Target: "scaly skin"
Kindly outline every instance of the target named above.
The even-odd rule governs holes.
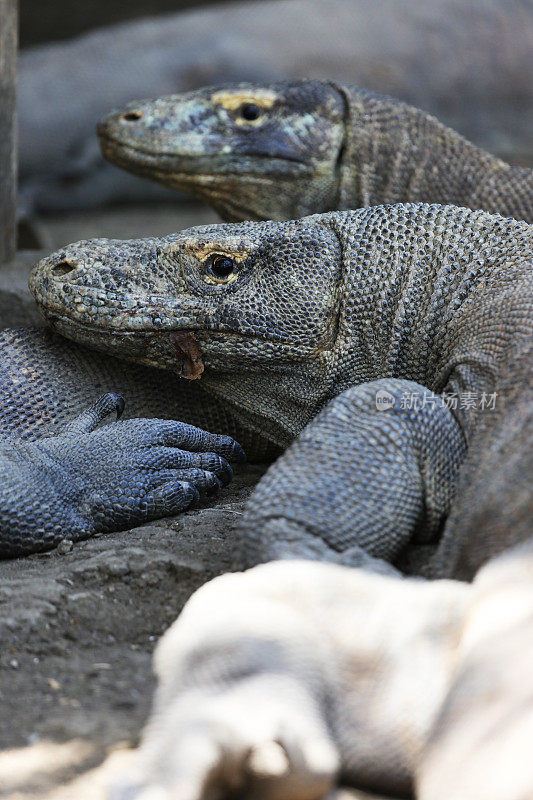
[[[195,91],[131,104],[101,121],[98,128],[103,155],[110,161],[136,174],[197,195],[215,208],[225,220],[262,219],[283,220],[336,209],[343,210],[388,203],[413,202],[451,203],[533,222],[533,170],[511,166],[477,147],[427,113],[404,103],[354,87],[319,81],[279,82],[263,86],[243,83]]]
[[[160,371],[132,365],[81,348],[50,332],[32,329],[0,332],[0,472],[2,476],[0,520],[0,559],[52,549],[65,537],[78,542],[94,533],[119,530],[183,510],[195,500],[230,480],[232,473],[227,460],[241,460],[242,449],[228,435],[213,435],[165,417],[191,418],[187,408],[196,402],[183,390],[177,403],[175,378]],[[194,419],[212,428],[244,435],[242,429],[235,428],[230,415],[205,405],[205,418],[195,405]],[[114,411],[121,415],[125,403],[118,394],[101,394],[107,387],[127,395],[125,419],[97,428],[98,424]]]
[[[281,557],[310,556],[352,565],[368,562],[383,570],[382,559],[419,571],[440,575],[470,577],[487,558],[530,535],[531,492],[528,480],[533,407],[531,400],[531,227],[525,223],[449,206],[402,205],[315,216],[291,222],[244,223],[192,229],[157,240],[80,242],[44,260],[34,273],[30,286],[46,318],[64,335],[121,357],[183,374],[183,357],[175,352],[174,334],[197,337],[205,370],[191,390],[198,389],[196,406],[205,419],[205,404],[224,410],[249,434],[250,445],[260,435],[279,449],[295,443],[267,476],[252,499],[243,530],[243,558],[246,564]],[[475,399],[453,410],[440,402],[445,392]],[[424,409],[413,412],[401,399],[415,393]],[[384,412],[375,407],[377,394],[385,392],[391,408]],[[220,259],[228,268],[225,276],[215,274]],[[486,407],[488,398],[495,394],[495,408]]]
[[[204,800],[231,797],[236,788],[255,800],[319,800],[340,783],[397,797],[416,796],[417,800],[521,800],[533,796],[533,771],[530,748],[533,731],[533,548],[531,542],[499,557],[482,569],[472,585],[450,581],[427,582],[374,575],[366,571],[304,561],[269,563],[240,574],[223,575],[199,589],[158,645],[154,660],[159,686],[133,771],[115,781],[113,800]]]

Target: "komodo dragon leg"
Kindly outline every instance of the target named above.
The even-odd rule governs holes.
[[[242,448],[233,440],[240,439],[251,457],[261,461],[277,451],[258,434],[242,428],[226,406],[207,396],[197,381],[180,380],[174,373],[130,363],[82,347],[46,330],[22,329],[0,331],[0,558],[20,556],[55,547],[63,537],[80,540],[96,533],[122,529],[183,510],[198,496],[229,480],[232,472],[226,459],[242,459]],[[117,407],[119,393],[126,399],[124,420],[97,430],[92,429]],[[210,429],[210,435],[197,428]]]
[[[424,544],[437,539],[454,495],[457,474],[466,451],[464,437],[459,424],[440,396],[411,381],[396,379],[383,379],[352,387],[333,399],[271,468],[250,498],[242,527],[242,562],[245,567],[280,558],[310,558],[389,571],[391,567],[380,560],[395,561],[410,542]]]
[[[95,533],[124,529],[183,510],[202,494],[209,493],[230,480],[232,473],[226,458],[244,458],[242,448],[231,437],[212,434],[174,420],[132,419],[97,427],[111,411],[123,412],[124,400],[116,394],[108,393],[66,427],[62,434],[30,441],[5,437],[0,443],[0,472],[2,479],[0,518],[0,557],[19,556],[52,548],[67,535],[74,540],[86,539]]]
[[[533,547],[531,541],[500,556],[480,571],[472,585],[451,581],[402,580],[336,565],[308,561],[276,562],[215,579],[198,590],[158,645],[154,661],[159,683],[151,716],[138,755],[136,772],[116,781],[113,800],[202,800],[231,797],[236,789],[252,800],[314,800],[325,797],[338,782],[402,798],[414,790],[418,800],[522,800],[533,795],[533,771],[530,748],[533,735],[533,701],[530,676],[533,665]]]

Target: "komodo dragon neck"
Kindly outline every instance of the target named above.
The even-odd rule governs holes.
[[[529,220],[533,220],[533,175],[530,169],[512,166],[476,146],[429,114],[407,104],[357,88],[338,86],[345,99],[346,113],[346,137],[339,166],[340,174],[337,208],[346,209],[402,202],[422,202],[449,203]]]

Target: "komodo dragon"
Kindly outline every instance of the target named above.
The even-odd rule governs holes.
[[[262,800],[372,800],[366,793],[329,792],[338,783],[406,799],[414,788],[417,800],[529,800],[533,795],[533,541],[500,555],[481,570],[473,582],[402,580],[336,565],[299,561],[268,563],[243,573],[223,575],[199,589],[158,645],[154,661],[159,684],[153,711],[129,774],[115,777],[112,800],[203,800],[243,797]]]
[[[301,556],[384,569],[382,558],[413,571],[423,559],[425,573],[470,578],[488,557],[531,535],[531,449],[533,416],[531,364],[532,228],[527,223],[452,206],[407,204],[320,215],[289,222],[252,222],[195,228],[163,238],[126,241],[96,240],[70,245],[39,263],[31,279],[31,289],[45,317],[61,333],[83,345],[169,372],[161,394],[173,396],[172,412],[184,421],[237,437],[252,458],[292,446],[260,483],[250,504],[243,530],[243,563]],[[140,469],[149,454],[140,451],[136,425],[150,433],[152,423],[118,423],[89,434],[85,432],[117,402],[113,395],[58,440],[48,439],[47,462],[32,449],[17,450],[18,469],[10,469],[11,495],[3,485],[2,552],[9,554],[52,546],[63,534],[66,519],[70,538],[81,538],[96,530],[121,529],[152,516],[169,514],[184,505],[182,484],[176,500],[175,473],[155,477],[173,479],[171,496],[147,504],[155,480]],[[125,389],[92,366],[56,390],[70,408],[51,403],[56,420],[87,404],[97,374],[101,389]],[[209,434],[187,434],[175,423],[158,422],[151,442],[238,454],[236,445],[226,438],[222,445]],[[152,467],[193,467],[223,474],[228,466],[216,455],[196,459],[156,448]],[[47,372],[53,359],[44,343],[30,355],[25,341],[31,380]],[[49,498],[48,473],[62,492],[42,514],[42,487]],[[3,362],[16,373],[21,337],[13,341]],[[21,498],[29,477],[36,502],[31,514]],[[86,472],[74,491],[70,491],[72,466]],[[196,378],[205,367],[201,381],[168,383],[176,374]],[[14,414],[9,386],[3,417]],[[215,478],[201,474],[199,484],[215,486]],[[2,457],[14,461],[12,444]],[[34,400],[29,396],[29,415],[35,417]],[[50,407],[50,397],[39,398],[40,406]],[[409,561],[412,543],[417,566]]]
[[[103,154],[112,162],[144,177],[191,192],[207,201],[225,220],[294,218],[337,209],[342,210],[387,203],[414,202],[452,203],[533,222],[533,170],[511,166],[477,147],[427,113],[404,103],[354,87],[319,81],[277,82],[269,85],[235,84],[220,88],[210,88],[133,104],[105,118],[98,127]]]

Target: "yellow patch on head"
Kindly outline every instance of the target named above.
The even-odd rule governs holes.
[[[235,262],[239,263],[247,257],[248,252],[244,251],[241,249],[235,249],[230,246],[222,246],[216,243],[203,244],[205,245],[195,244],[188,244],[188,249],[193,251],[196,258],[203,262],[212,255],[221,255],[231,257]]]
[[[254,90],[221,90],[214,93],[211,97],[212,102],[220,105],[230,111],[235,111],[245,103],[253,103],[264,109],[270,109],[278,98],[278,94],[271,90],[258,88]]]
[[[199,260],[203,262],[210,256],[214,254],[224,255],[232,258],[239,263],[245,259],[252,252],[257,249],[258,244],[250,240],[246,241],[242,236],[238,236],[228,235],[224,237],[224,241],[216,241],[216,239],[209,241],[202,237],[195,235],[191,236],[185,236],[178,242],[169,246],[167,253],[188,251]]]

